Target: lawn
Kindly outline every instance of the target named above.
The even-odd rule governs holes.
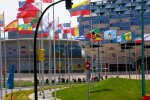
[[[141,80],[136,80],[124,79],[116,78],[112,78],[99,82],[91,83],[90,86],[90,100],[141,100]],[[86,85],[77,86],[70,88],[68,88],[63,90],[57,91],[57,97],[63,100],[87,100],[87,85],[85,84]],[[146,93],[149,94],[150,94],[150,81],[146,81]]]

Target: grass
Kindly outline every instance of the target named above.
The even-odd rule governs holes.
[[[124,79],[116,78],[112,78],[104,81],[94,83],[93,85],[91,82],[90,87],[90,100],[141,100],[141,80],[134,80]],[[63,100],[87,100],[87,85],[83,85],[79,86],[76,86],[72,88],[68,88],[63,90],[57,91],[57,97]],[[150,94],[150,81],[146,81],[146,93],[149,94]]]

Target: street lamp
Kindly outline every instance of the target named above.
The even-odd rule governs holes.
[[[43,16],[49,8],[63,1],[66,1],[66,8],[69,9],[71,8],[73,3],[71,1],[73,0],[61,0],[59,1],[58,1],[50,5],[44,10],[39,18],[36,28],[34,36],[34,86],[35,100],[38,100],[37,91],[37,83],[38,85],[37,76],[37,58],[36,47],[37,35],[39,27],[41,21]]]

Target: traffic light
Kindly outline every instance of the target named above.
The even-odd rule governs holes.
[[[45,56],[44,52],[45,54],[45,49],[40,48],[39,50],[38,48],[38,61],[42,61],[45,60]]]
[[[72,1],[73,0],[65,0],[66,5],[66,9],[71,9],[73,4]]]

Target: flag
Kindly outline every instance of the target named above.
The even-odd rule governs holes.
[[[42,0],[44,4],[45,3],[52,3],[52,0]]]
[[[59,33],[55,32],[54,35],[55,33],[55,39],[59,39]]]
[[[17,10],[20,11],[40,11],[41,5],[39,3],[31,4],[30,3],[28,4],[29,3],[26,4],[22,7]]]
[[[93,29],[91,32],[93,36],[94,34],[94,40],[99,41],[105,40],[104,39],[104,33],[99,30],[101,29],[96,28],[98,29]]]
[[[125,36],[125,41],[131,41],[132,39],[132,32],[128,32],[124,34]]]
[[[31,22],[32,27],[35,28],[36,28],[39,18],[33,18]]]
[[[33,17],[37,17],[38,16],[38,12],[40,11],[22,11],[17,14],[17,18],[22,18]]]
[[[84,34],[84,26],[79,25],[79,36],[85,35]]]
[[[47,27],[44,28],[43,27],[41,31],[38,35],[38,37],[48,37],[49,35],[49,28]]]
[[[125,35],[123,33],[121,36],[121,43],[124,43],[125,41]]]
[[[125,42],[132,41],[135,37],[133,32],[128,32],[126,33],[121,35],[121,42]]]
[[[27,3],[33,3],[37,1],[40,1],[44,3],[52,3],[52,0],[27,0]]]
[[[3,14],[1,14],[0,17],[0,27],[3,27],[4,25],[3,26],[4,22]]]
[[[19,8],[23,7],[26,3],[26,1],[19,1]]]
[[[99,30],[101,29],[93,29],[91,32],[86,34],[86,35],[88,39],[92,38],[93,42],[102,41],[104,40],[104,33]]]
[[[8,32],[13,31],[18,31],[18,19],[17,19],[13,21],[7,25],[4,29],[5,33],[7,30]]]
[[[135,39],[136,44],[137,43],[141,43],[142,41],[142,36],[141,35]]]
[[[62,24],[63,34],[67,34],[71,32],[70,29],[70,23],[64,23]]]
[[[26,0],[26,3],[34,3],[34,0]]]
[[[73,8],[69,10],[71,16],[79,16],[86,15],[90,15],[90,5],[84,5],[74,8]]]
[[[74,36],[79,36],[79,31],[78,27],[73,27],[75,28],[71,28],[71,34]]]
[[[105,31],[104,34],[104,39],[108,40],[112,40],[116,38],[117,38],[116,35],[116,30],[107,30],[109,31]]]
[[[30,23],[26,24],[23,24],[19,25],[18,30],[19,33],[22,34],[32,34],[32,27]]]
[[[85,0],[79,3],[75,4],[74,5],[73,3],[72,8],[76,8],[83,5],[87,5],[88,4],[89,5],[90,4],[90,0]]]
[[[34,17],[26,17],[28,18],[23,18],[24,24],[31,23],[33,18]]]
[[[84,41],[85,40],[85,36],[81,35],[83,36],[79,36],[74,39],[76,40]]]
[[[7,85],[8,89],[13,89],[14,87],[14,76],[15,68],[13,63],[12,65],[8,76]]]

